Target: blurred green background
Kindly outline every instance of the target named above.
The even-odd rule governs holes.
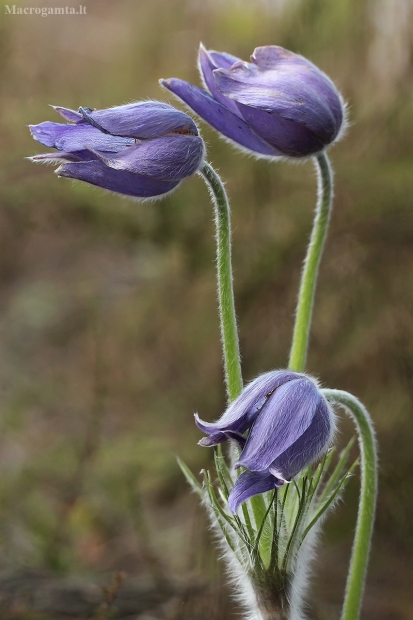
[[[349,103],[350,126],[347,136],[330,151],[336,174],[335,208],[319,281],[308,368],[324,385],[353,391],[372,412],[380,447],[380,498],[363,615],[366,620],[411,620],[413,612],[412,572],[413,396],[413,1],[401,0],[85,0],[86,16],[10,16],[0,1],[0,398],[0,619],[110,618],[225,620],[239,613],[229,597],[203,512],[186,485],[174,459],[178,454],[196,471],[209,464],[212,452],[197,447],[192,415],[197,409],[205,420],[217,418],[225,405],[216,303],[212,210],[201,178],[188,178],[172,196],[155,203],[137,203],[53,175],[52,169],[33,165],[22,158],[47,150],[31,139],[26,124],[59,119],[47,104],[101,108],[149,97],[175,103],[157,84],[158,78],[176,76],[199,84],[195,61],[199,43],[247,59],[257,45],[278,44],[309,57],[333,79]],[[224,177],[232,203],[235,287],[245,379],[287,363],[297,288],[315,201],[316,183],[312,161],[299,166],[254,160],[238,153],[201,122],[209,158]],[[326,527],[309,599],[311,620],[338,619],[355,522],[358,483],[356,476]],[[57,2],[32,0],[16,7],[62,6]],[[341,440],[351,435],[351,424],[341,422]]]

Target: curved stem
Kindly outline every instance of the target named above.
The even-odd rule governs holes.
[[[358,399],[345,391],[330,389],[321,390],[324,395],[330,402],[339,404],[350,414],[354,421],[358,432],[361,457],[361,488],[356,530],[346,588],[346,592],[341,619],[343,620],[358,620],[362,601],[375,514],[377,491],[377,456],[375,436],[371,419],[366,409]]]
[[[311,237],[303,269],[297,306],[292,345],[290,355],[289,368],[302,373],[305,367],[314,298],[318,272],[327,232],[331,212],[333,191],[333,176],[331,167],[326,153],[322,153],[314,158],[317,170],[318,182],[318,199]]]
[[[233,283],[231,259],[231,233],[229,201],[222,181],[210,164],[205,163],[200,173],[208,187],[214,207],[215,215],[217,255],[218,298],[221,334],[228,400],[232,401],[239,395],[243,387],[240,358],[239,346],[233,289]]]

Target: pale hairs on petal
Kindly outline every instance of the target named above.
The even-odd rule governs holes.
[[[37,160],[37,155],[33,155],[35,156],[28,156],[23,158],[30,161],[33,163],[49,166],[55,166],[63,164],[69,162],[63,158],[50,157],[50,158],[46,157],[42,157],[38,159]],[[52,155],[54,154],[49,154]]]

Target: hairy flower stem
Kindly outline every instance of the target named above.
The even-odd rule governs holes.
[[[328,228],[332,206],[333,188],[333,173],[327,156],[324,152],[314,158],[317,170],[318,182],[318,199],[311,237],[304,264],[298,298],[292,345],[290,354],[289,369],[299,372],[303,372],[305,368],[314,297],[320,263]]]
[[[275,583],[274,577],[271,573],[267,573],[262,580],[257,580],[257,575],[253,580],[253,585],[257,603],[257,607],[260,615],[258,619],[267,620],[290,620],[290,607],[288,601],[288,594],[284,587]]]
[[[290,620],[290,616],[289,609],[282,609],[276,605],[276,601],[274,601],[268,598],[266,598],[258,602],[258,607],[262,620]]]
[[[322,394],[332,403],[339,404],[350,414],[354,421],[357,429],[361,456],[361,486],[356,531],[347,581],[345,597],[341,620],[358,620],[362,602],[374,521],[377,492],[377,455],[374,431],[371,419],[366,409],[356,397],[344,391],[332,389],[325,389]]]
[[[231,253],[231,229],[229,201],[222,181],[210,164],[205,163],[200,173],[209,189],[214,207],[216,232],[216,254],[218,289],[218,299],[222,346],[228,402],[232,402],[242,391],[243,385],[234,298]],[[250,499],[251,506],[256,524],[258,530],[267,509],[262,495],[258,495]],[[238,458],[238,451],[232,441],[229,450],[229,460],[232,466]]]
[[[210,164],[205,163],[200,172],[210,192],[215,212],[217,255],[218,298],[221,334],[227,392],[229,402],[233,401],[242,391],[243,383],[242,379],[238,336],[233,289],[233,282],[231,258],[231,239],[230,208],[228,198],[222,181]]]

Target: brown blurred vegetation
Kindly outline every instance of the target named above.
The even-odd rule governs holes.
[[[0,619],[30,620],[91,617],[222,619],[234,616],[202,511],[183,480],[174,458],[178,453],[196,471],[209,463],[210,452],[199,448],[191,414],[198,409],[204,418],[217,418],[225,404],[216,304],[212,213],[206,190],[199,178],[188,179],[170,198],[149,205],[131,202],[87,186],[56,178],[51,169],[32,165],[22,158],[46,150],[31,140],[25,124],[58,119],[49,105],[104,107],[146,98],[173,100],[156,84],[159,77],[177,76],[198,83],[195,61],[199,42],[247,59],[255,46],[276,43],[307,56],[329,74],[348,100],[351,125],[346,138],[330,152],[336,173],[335,209],[319,281],[308,367],[327,386],[351,390],[368,406],[376,424],[381,464],[377,523],[363,618],[367,620],[408,620],[413,617],[412,570],[413,408],[413,148],[413,0],[124,0],[85,0],[87,16],[46,17],[5,15],[3,0],[0,4],[0,390],[1,397],[0,478]],[[233,209],[235,287],[245,379],[287,363],[297,287],[315,200],[315,178],[312,162],[297,166],[256,161],[237,153],[201,123],[210,158],[226,181]],[[356,479],[327,525],[311,598],[311,619],[338,619],[354,526],[358,488]],[[56,6],[62,3],[32,0],[18,6]],[[341,423],[343,439],[352,432],[350,424]],[[103,595],[97,583],[109,583]]]

